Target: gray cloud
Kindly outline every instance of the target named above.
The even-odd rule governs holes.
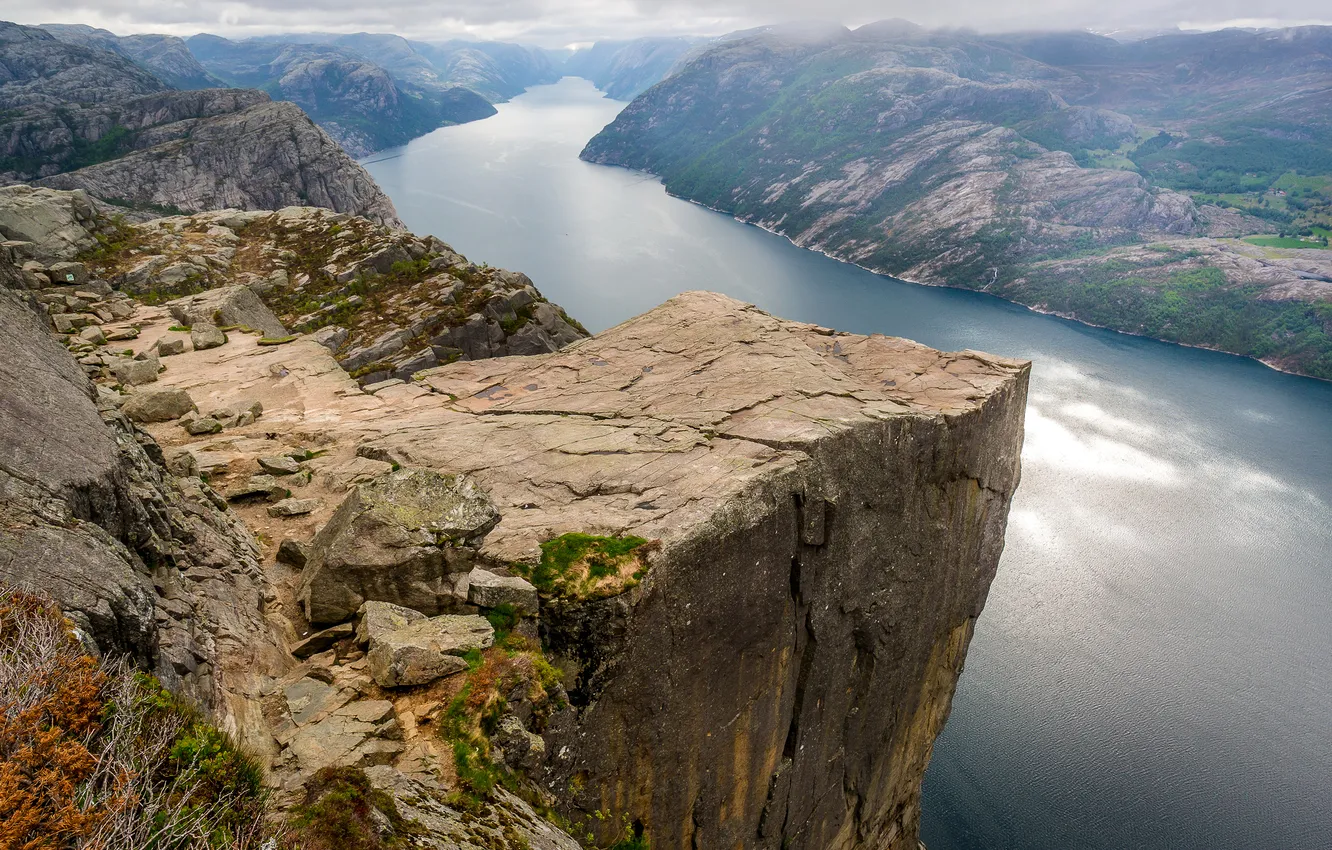
[[[927,26],[967,26],[984,30],[1091,27],[1102,31],[1131,28],[1182,26],[1210,28],[1225,24],[1268,25],[1332,21],[1326,0],[1285,0],[1279,13],[1265,10],[1257,14],[1252,0],[1121,0],[1115,4],[1091,0],[1030,0],[997,4],[991,0],[934,0],[928,4],[906,0],[445,0],[161,0],[154,2],[135,0],[0,0],[0,18],[26,23],[58,22],[85,23],[120,33],[163,32],[181,35],[209,32],[235,37],[280,31],[393,32],[416,39],[457,37],[524,41],[553,47],[575,42],[653,34],[715,35],[746,27],[815,16],[852,25],[899,16]]]

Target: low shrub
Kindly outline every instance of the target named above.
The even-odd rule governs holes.
[[[8,588],[0,588],[0,846],[38,850],[64,848],[192,850],[249,850],[277,837],[267,822],[268,804],[260,767],[199,713],[164,689],[156,679],[115,660],[99,662],[84,649],[73,626],[51,602]]]

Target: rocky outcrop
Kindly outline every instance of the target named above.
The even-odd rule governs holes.
[[[443,677],[465,671],[468,665],[463,656],[469,652],[483,650],[494,644],[494,629],[484,617],[473,615],[445,615],[416,621],[393,630],[368,629],[369,652],[367,656],[370,673],[376,684],[387,689],[429,684]]]
[[[180,295],[171,308],[179,322],[251,326],[279,339],[288,331],[311,334],[336,355],[341,365],[367,386],[410,379],[414,373],[447,362],[553,351],[585,337],[587,333],[557,306],[546,301],[526,275],[472,264],[439,239],[390,230],[365,220],[311,208],[288,208],[275,213],[241,213],[234,210],[127,225],[103,240],[115,244],[116,250],[102,250],[88,267],[126,292],[156,300]],[[220,298],[232,305],[215,316]]]
[[[228,89],[182,92],[168,91],[160,81],[119,54],[60,42],[44,30],[0,24],[7,73],[0,87],[0,138],[0,182],[41,182],[54,188],[83,189],[95,197],[127,207],[155,210],[199,210],[232,207],[273,209],[299,202],[365,216],[392,226],[401,226],[391,203],[365,171],[293,104],[273,103],[263,92]]]
[[[7,241],[29,243],[25,246],[11,246],[11,251],[19,251],[23,256],[15,255],[10,262],[31,259],[45,263],[61,262],[88,252],[97,246],[98,211],[85,192],[59,192],[22,185],[0,187],[0,233]]]
[[[511,360],[456,364],[423,377],[484,431],[525,419],[548,448],[519,486],[499,482],[521,471],[508,464],[503,476],[481,473],[505,516],[481,552],[498,560],[528,560],[544,535],[573,530],[661,540],[641,583],[607,599],[552,598],[542,613],[548,644],[580,670],[570,696],[579,711],[576,723],[549,734],[544,779],[574,818],[608,810],[607,826],[589,826],[605,842],[627,821],[640,823],[660,846],[916,847],[920,779],[1001,550],[1002,525],[1017,478],[1026,367],[973,354],[943,355],[896,340],[859,337],[779,321],[719,296],[687,295],[584,344],[530,364]],[[431,464],[478,466],[418,435],[386,433],[373,444],[399,459]],[[702,369],[689,352],[709,351]],[[489,449],[525,454],[516,444]]]
[[[250,288],[242,286],[230,286],[211,290],[171,301],[167,305],[174,318],[183,325],[190,326],[202,325],[225,326],[241,326],[259,330],[269,337],[284,337],[288,331]],[[200,347],[196,341],[195,348]]]
[[[98,197],[120,200],[147,207],[173,207],[190,211],[226,208],[274,209],[293,204],[312,205],[361,216],[383,224],[402,227],[391,202],[364,169],[355,162],[293,103],[261,102],[240,111],[190,122],[187,138],[134,151],[116,159],[43,179],[40,184],[60,189],[83,189]],[[199,96],[207,93],[183,93],[175,97]]]

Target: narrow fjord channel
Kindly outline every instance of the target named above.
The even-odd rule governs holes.
[[[1332,384],[1280,374],[1249,360],[1115,334],[1036,314],[986,295],[900,283],[792,246],[784,239],[668,196],[651,176],[581,163],[577,152],[623,106],[571,77],[503,104],[494,118],[433,133],[365,162],[413,232],[436,234],[473,259],[528,273],[543,293],[597,332],[690,288],[721,291],[784,317],[857,332],[905,336],[942,349],[971,348],[1035,360],[1021,485],[1009,523],[1007,548],[925,784],[923,837],[930,850],[1124,848],[1239,850],[1324,848],[1332,831]]]

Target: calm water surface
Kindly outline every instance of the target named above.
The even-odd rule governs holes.
[[[1332,847],[1332,385],[1279,374],[1251,361],[1118,335],[1039,315],[980,294],[902,284],[794,247],[778,237],[666,195],[653,177],[579,162],[576,153],[624,104],[604,99],[585,81],[570,79],[520,96],[486,121],[436,132],[366,163],[414,232],[436,234],[475,260],[527,272],[542,290],[595,332],[689,289],[719,290],[783,316],[853,331],[901,335],[944,349],[973,348],[1035,360],[1021,488],[1013,507],[1006,551],[925,784],[924,837],[931,850],[974,848],[1143,848],[1217,850]]]

